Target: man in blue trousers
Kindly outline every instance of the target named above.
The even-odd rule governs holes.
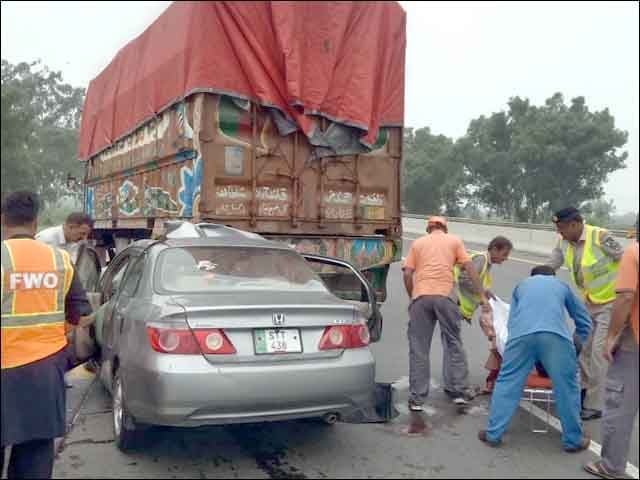
[[[479,439],[493,447],[500,446],[503,435],[518,407],[527,378],[537,361],[541,363],[551,379],[558,413],[562,427],[562,439],[565,451],[572,453],[584,450],[590,445],[590,438],[583,433],[580,417],[580,388],[578,383],[576,349],[565,319],[565,308],[575,323],[578,342],[585,343],[591,331],[591,318],[585,306],[567,284],[555,278],[553,270],[547,266],[538,266],[532,270],[531,277],[518,284],[513,293],[508,326],[508,338],[500,371],[491,401],[491,406],[487,429],[479,432]]]

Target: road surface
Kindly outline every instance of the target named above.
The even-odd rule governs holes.
[[[408,353],[406,335],[408,301],[402,282],[399,264],[391,267],[389,297],[383,308],[385,321],[382,341],[373,347],[377,362],[377,379],[382,382],[398,382],[397,404],[401,412],[400,417],[388,424],[353,425],[340,423],[331,427],[311,422],[299,422],[190,429],[158,428],[149,432],[147,446],[132,454],[119,453],[113,442],[109,395],[82,368],[73,372],[75,387],[69,391],[69,417],[73,424],[69,434],[60,445],[53,476],[60,478],[412,478],[593,478],[582,470],[583,463],[598,457],[590,451],[572,455],[563,452],[559,433],[552,428],[545,434],[531,432],[544,424],[521,408],[504,439],[504,446],[495,450],[477,441],[477,432],[486,425],[488,397],[478,397],[466,415],[459,414],[447,400],[439,384],[442,361],[439,336],[435,334],[432,352],[433,388],[425,414],[409,416],[406,406],[406,378],[408,370]],[[540,258],[515,253],[520,260],[513,260],[494,270],[494,292],[508,301],[514,283],[528,275],[530,269]],[[470,379],[473,384],[482,384],[486,373],[483,367],[487,355],[486,341],[477,325],[465,326],[463,335],[469,358]],[[637,420],[630,460],[634,465],[638,465]],[[425,432],[412,436],[407,435],[408,424],[415,426],[424,420]],[[597,442],[599,438],[599,422],[589,422],[586,427]],[[409,235],[404,247],[406,253],[410,244]]]

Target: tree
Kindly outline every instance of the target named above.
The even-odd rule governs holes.
[[[612,172],[625,167],[627,152],[618,153],[618,149],[626,145],[628,133],[615,128],[614,118],[607,110],[590,112],[583,97],[573,98],[570,105],[565,104],[562,94],[556,93],[540,107],[531,105],[528,100],[517,97],[510,99],[508,112],[493,113],[489,118],[483,116],[472,121],[464,138],[459,141],[465,152],[465,165],[476,194],[481,202],[500,215],[520,221],[538,222],[548,220],[551,212],[565,206],[578,205],[603,195],[603,186]]]
[[[611,220],[610,227],[619,228],[629,228],[635,226],[635,223],[638,217],[638,212],[626,212],[625,214],[619,215],[614,215]]]
[[[58,198],[65,189],[67,174],[82,178],[82,165],[77,159],[77,149],[81,111],[85,90],[63,83],[61,72],[53,72],[38,62],[13,64],[3,59],[1,71],[2,91],[1,144],[2,154],[1,179],[3,192],[25,189],[37,191],[45,200],[50,202]]]
[[[444,135],[433,135],[428,127],[415,130],[409,128],[405,129],[404,142],[404,158],[403,181],[404,203],[410,212],[425,213],[444,213],[455,217],[459,214],[464,196],[464,188],[466,184],[464,178],[463,159],[458,153],[452,140]]]
[[[597,199],[581,206],[581,210],[584,215],[586,220],[588,223],[600,226],[607,226],[611,224],[616,209],[613,200]]]

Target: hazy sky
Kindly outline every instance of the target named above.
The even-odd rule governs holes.
[[[556,91],[562,92],[567,99],[583,95],[592,111],[608,107],[616,119],[616,126],[629,132],[627,168],[611,176],[606,188],[607,197],[614,199],[620,213],[638,210],[639,108],[639,4],[635,2],[400,2],[408,13],[406,70],[405,125],[415,127],[429,126],[432,131],[456,138],[464,134],[471,119],[504,109],[510,96],[520,95],[539,105]],[[1,5],[1,56],[11,62],[30,61],[39,58],[52,69],[61,70],[65,81],[76,86],[85,86],[105,66],[122,46],[139,34],[172,2],[165,1],[133,2],[29,2],[3,1]]]

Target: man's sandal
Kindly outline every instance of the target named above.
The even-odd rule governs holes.
[[[608,479],[624,478],[624,475],[620,474],[616,474],[608,471],[601,460],[595,462],[591,462],[585,465],[584,466],[584,470],[591,474],[592,474],[601,478]]]

